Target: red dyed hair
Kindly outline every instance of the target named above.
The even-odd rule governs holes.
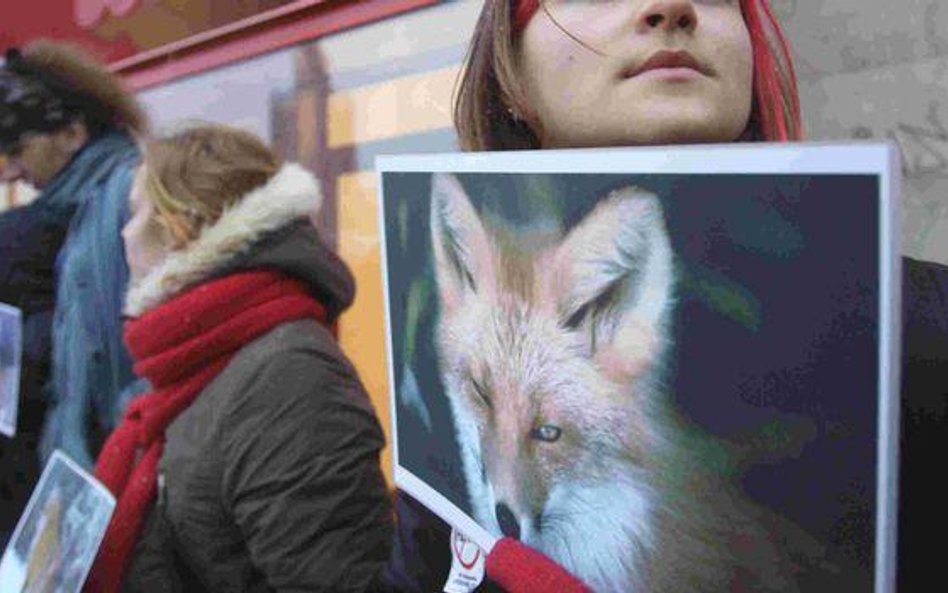
[[[787,42],[767,0],[740,0],[743,15],[751,40],[753,55],[753,104],[750,119],[751,129],[756,128],[756,135],[750,140],[779,141],[799,140],[803,137],[797,83]],[[515,33],[520,34],[539,7],[539,0],[516,0],[512,19]]]
[[[745,23],[749,32],[753,51],[754,73],[753,105],[751,119],[756,121],[763,140],[778,141],[800,140],[803,136],[797,83],[788,44],[767,0],[740,0]]]
[[[539,8],[539,0],[517,0],[513,18],[514,30],[519,34],[525,27],[528,22]]]

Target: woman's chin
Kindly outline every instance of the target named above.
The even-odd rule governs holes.
[[[542,144],[543,148],[568,148],[687,144],[732,142],[738,139],[747,127],[750,109],[729,109],[724,106],[706,101],[682,100],[678,101],[662,101],[637,105],[633,109],[617,104],[613,109],[606,109],[592,117],[559,119],[559,125],[544,126]]]

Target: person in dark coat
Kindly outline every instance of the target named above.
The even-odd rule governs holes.
[[[264,591],[357,592],[369,590],[388,558],[391,538],[391,503],[378,458],[385,440],[374,410],[356,372],[333,338],[333,322],[353,301],[355,286],[347,266],[322,243],[308,217],[320,207],[320,191],[313,175],[295,164],[284,164],[254,135],[224,127],[200,126],[148,144],[130,199],[133,215],[123,232],[132,279],[126,303],[125,339],[135,360],[135,371],[148,379],[154,390],[132,401],[119,427],[109,437],[96,464],[96,475],[117,496],[117,506],[85,591],[171,593]]]
[[[3,181],[26,181],[41,190],[34,202],[0,213],[0,301],[20,308],[23,315],[23,362],[17,437],[0,441],[0,532],[11,531],[38,476],[40,465],[59,447],[84,466],[91,466],[92,452],[116,422],[119,395],[133,379],[130,360],[121,343],[119,315],[127,274],[118,234],[126,216],[126,199],[138,153],[131,135],[144,133],[147,119],[133,98],[109,70],[75,47],[39,39],[23,50],[8,49],[0,74],[0,154],[4,155]]]

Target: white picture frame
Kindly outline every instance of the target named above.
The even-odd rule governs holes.
[[[457,312],[498,306],[498,294],[511,287],[509,243],[538,278],[555,267],[571,231],[587,220],[609,191],[635,185],[656,196],[666,223],[674,279],[668,292],[649,288],[652,299],[667,299],[673,320],[677,307],[719,309],[696,325],[748,324],[741,337],[720,342],[741,345],[729,354],[759,361],[738,380],[712,381],[716,368],[703,368],[709,383],[728,395],[720,409],[737,404],[736,393],[769,391],[799,400],[768,406],[783,437],[800,440],[795,449],[756,453],[755,476],[729,475],[753,484],[747,498],[807,533],[821,532],[814,540],[858,564],[860,588],[877,593],[894,592],[897,471],[901,262],[898,153],[891,144],[866,142],[751,144],[384,156],[377,159],[395,483],[488,551],[503,533],[498,489],[519,500],[539,487],[525,486],[526,466],[508,464],[506,477],[488,467],[485,449],[502,447],[500,436],[488,443],[484,426],[507,421],[474,414],[477,405],[497,410],[491,397],[476,400],[470,393],[489,390],[469,376],[482,371],[460,368],[475,359],[482,369],[510,368],[502,347],[490,351],[489,317]],[[511,533],[538,547],[603,591],[628,589],[641,574],[611,579],[607,570],[588,567],[602,559],[573,559],[530,528],[548,509],[553,490],[540,495],[541,506],[509,513]],[[689,358],[675,358],[674,364],[717,356],[714,332],[696,340],[679,318],[671,350],[688,348]],[[840,405],[822,390],[840,387],[854,357],[859,357],[869,381]],[[741,442],[712,412],[704,409],[687,417],[688,426]],[[807,502],[806,496],[850,496],[844,480],[863,486],[862,507]],[[840,524],[864,520],[858,546],[844,541]],[[807,461],[811,450],[830,451],[843,470]],[[567,464],[533,481],[538,484],[581,471]],[[605,520],[599,530],[587,529],[584,545],[611,537]],[[587,206],[574,206],[570,188],[586,191]],[[792,490],[802,482],[829,482],[828,489]],[[508,440],[546,442],[506,428]],[[774,324],[793,339],[782,354]],[[692,394],[675,393],[697,409],[709,407]],[[808,396],[780,387],[795,381],[805,383]],[[663,498],[652,493],[640,504],[661,508]],[[559,425],[533,426],[559,440]],[[832,424],[855,435],[849,440],[832,436]],[[542,192],[566,214],[557,220]],[[790,276],[794,282],[782,289],[765,288]],[[671,383],[699,386],[701,381],[675,379]],[[459,302],[449,325],[444,311]],[[830,282],[824,296],[813,282]],[[571,414],[587,412],[572,399]],[[541,281],[531,276],[532,290],[535,296]],[[870,412],[856,412],[868,397]],[[491,459],[508,461],[513,455],[496,454]],[[648,520],[648,512],[624,520]],[[750,409],[747,419],[767,416]],[[833,413],[812,412],[822,404]],[[805,295],[794,305],[794,289]],[[519,407],[539,409],[534,401]]]
[[[0,302],[0,434],[13,438],[16,434],[23,349],[22,312],[17,308]]]

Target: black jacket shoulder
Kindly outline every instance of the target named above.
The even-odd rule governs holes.
[[[902,329],[902,373],[899,471],[900,475],[897,579],[899,592],[923,590],[942,577],[942,556],[931,542],[940,540],[947,519],[945,502],[948,498],[948,486],[937,476],[938,468],[944,466],[944,454],[948,449],[948,265],[903,258]]]

